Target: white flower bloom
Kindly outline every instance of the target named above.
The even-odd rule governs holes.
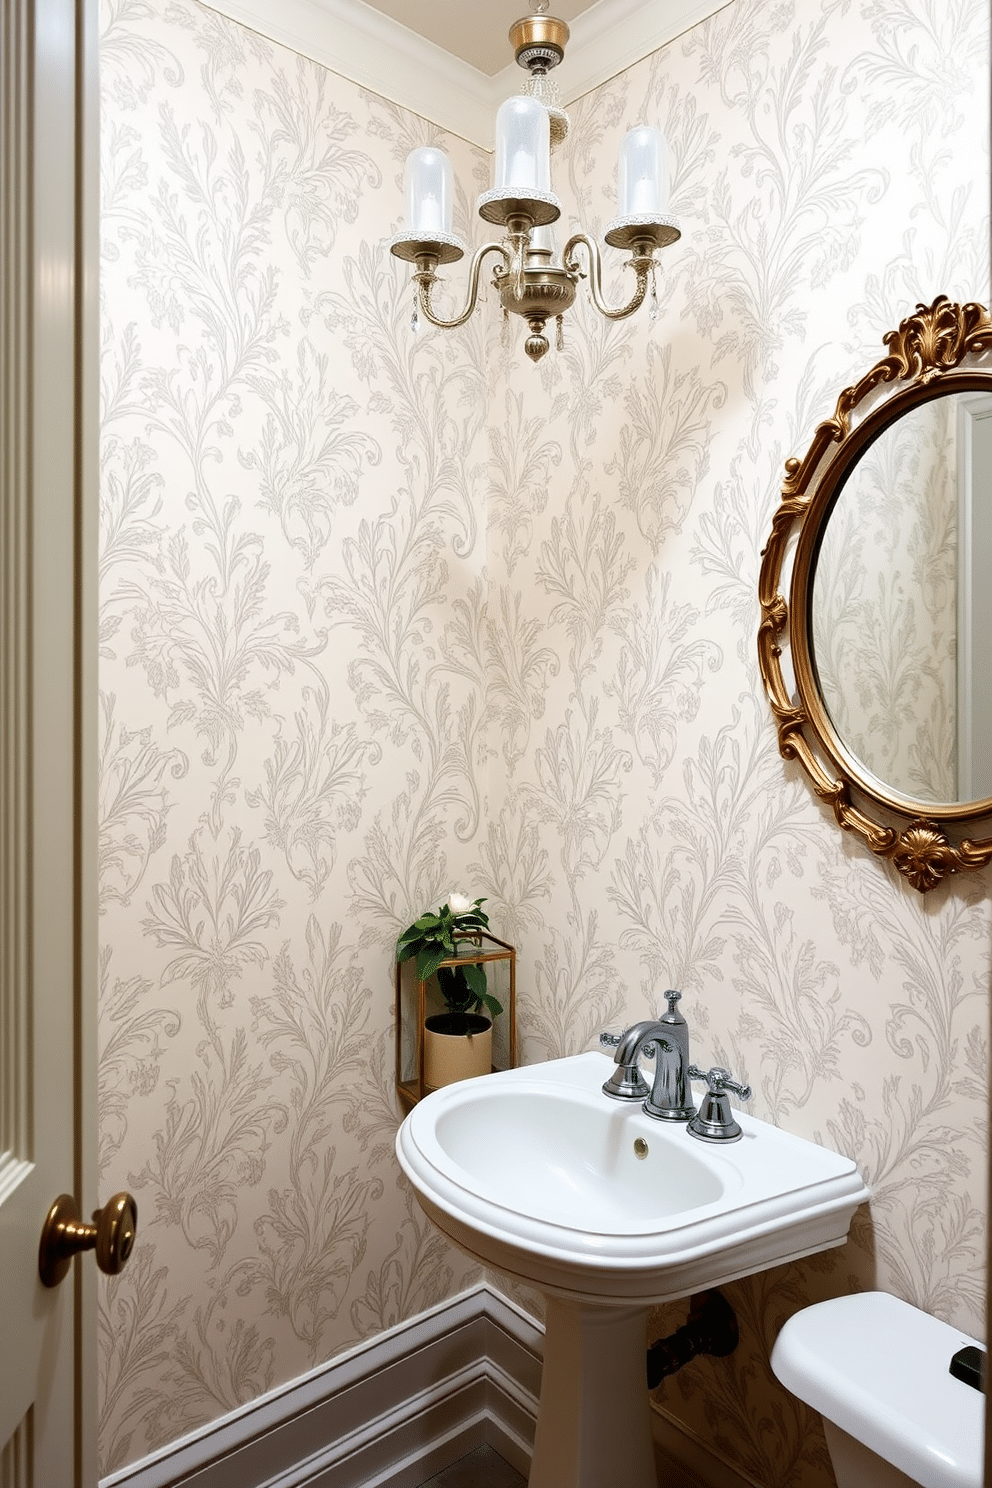
[[[458,915],[468,912],[473,906],[473,902],[464,894],[458,892],[454,892],[450,894],[448,901],[448,907],[454,915]]]

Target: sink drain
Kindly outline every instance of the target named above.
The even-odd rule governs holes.
[[[639,1137],[634,1140],[633,1147],[634,1154],[637,1158],[642,1159],[648,1155],[649,1147],[645,1139]]]

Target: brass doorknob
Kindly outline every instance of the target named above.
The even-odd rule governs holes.
[[[76,1202],[72,1195],[62,1194],[52,1205],[43,1227],[39,1249],[39,1273],[42,1283],[48,1287],[57,1286],[67,1275],[73,1255],[95,1248],[97,1265],[107,1275],[116,1275],[122,1270],[133,1248],[137,1222],[136,1202],[130,1194],[122,1192],[115,1195],[100,1209],[93,1212],[93,1224],[82,1222]]]

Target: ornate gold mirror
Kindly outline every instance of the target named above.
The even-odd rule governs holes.
[[[889,353],[839,396],[833,417],[818,426],[805,457],[791,459],[760,572],[759,662],[784,758],[799,760],[819,798],[830,805],[840,826],[860,836],[873,853],[890,861],[923,893],[951,874],[982,867],[992,859],[992,837],[977,835],[980,822],[992,816],[992,321],[986,308],[941,298],[922,306],[883,339]],[[782,668],[787,654],[793,686]]]

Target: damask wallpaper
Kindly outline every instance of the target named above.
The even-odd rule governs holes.
[[[102,1470],[108,1473],[456,1291],[475,1273],[434,1234],[400,1183],[392,1152],[392,948],[398,930],[453,888],[487,897],[494,929],[518,944],[522,1057],[553,1059],[663,1005],[665,987],[681,987],[697,1063],[723,1063],[755,1087],[755,1113],[852,1154],[875,1192],[845,1250],[733,1285],[743,1344],[728,1361],[700,1361],[663,1387],[658,1402],[766,1488],[831,1483],[816,1422],[769,1377],[766,1354],[784,1317],[811,1299],[876,1283],[974,1332],[982,1332],[985,1108],[990,926],[988,872],[921,898],[843,837],[778,752],[756,665],[757,571],[785,465],[916,300],[988,297],[987,14],[976,0],[740,0],[573,107],[573,133],[555,170],[568,210],[594,231],[613,214],[613,159],[624,129],[645,118],[667,129],[682,240],[662,256],[659,318],[612,324],[583,309],[569,319],[565,350],[533,368],[491,304],[459,333],[411,333],[407,276],[382,249],[400,219],[404,154],[439,133],[424,121],[186,0],[103,0],[101,1148],[104,1188],[134,1187],[143,1219],[132,1265],[102,1292]],[[490,170],[484,154],[451,138],[463,231]]]

